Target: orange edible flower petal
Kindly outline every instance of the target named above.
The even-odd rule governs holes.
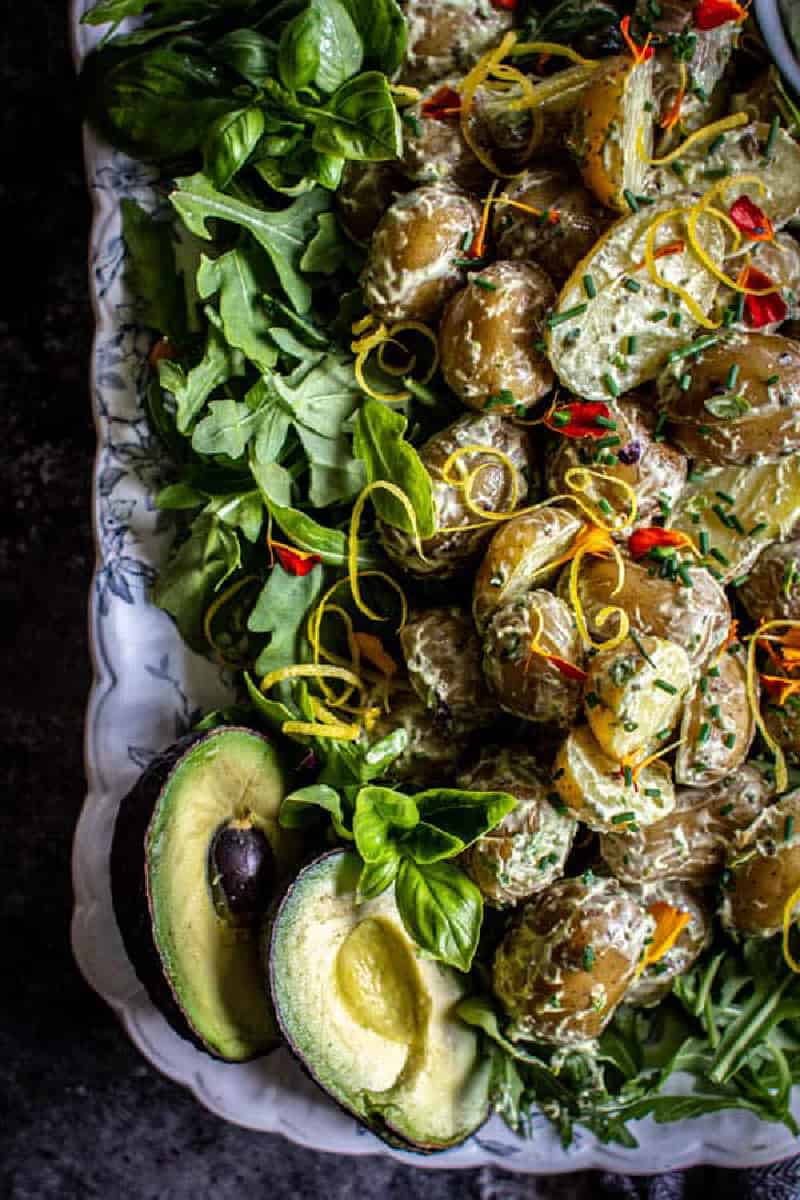
[[[635,42],[630,33],[630,26],[631,18],[627,14],[620,23],[620,29],[624,39],[634,59],[635,65],[640,65],[650,59],[654,55],[654,50],[650,43],[652,39],[652,34],[648,32],[645,42],[641,47]]]
[[[781,707],[790,696],[800,692],[800,680],[791,680],[783,677],[761,674],[760,679],[771,701]]]
[[[628,548],[635,561],[647,556],[655,547],[695,548],[692,540],[688,535],[676,530],[670,530],[659,527],[647,527],[636,530],[628,540]]]
[[[274,555],[283,569],[289,574],[296,576],[307,576],[314,567],[322,562],[321,557],[317,554],[300,550],[295,547],[269,539],[268,543],[270,550]]]
[[[656,926],[652,940],[645,954],[645,964],[650,965],[659,961],[674,945],[683,930],[689,923],[691,919],[691,914],[662,901],[657,901],[648,907],[648,912],[655,918]]]

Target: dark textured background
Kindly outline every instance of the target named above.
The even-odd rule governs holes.
[[[2,589],[0,717],[0,852],[6,869],[0,899],[0,1200],[181,1200],[302,1197],[452,1200],[517,1200],[522,1197],[592,1200],[621,1197],[783,1200],[800,1195],[799,1175],[790,1165],[750,1174],[703,1171],[636,1182],[590,1175],[541,1182],[487,1169],[464,1173],[422,1171],[380,1159],[352,1160],[304,1151],[274,1136],[254,1134],[222,1123],[150,1067],[127,1040],[110,1011],[79,977],[69,949],[71,835],[84,793],[82,726],[90,679],[85,610],[94,556],[90,523],[90,482],[94,442],[87,383],[92,322],[87,291],[86,250],[90,210],[84,182],[77,93],[69,52],[65,3],[26,0],[4,9],[0,67],[3,133],[0,203],[4,217],[0,295],[0,456],[0,585]]]

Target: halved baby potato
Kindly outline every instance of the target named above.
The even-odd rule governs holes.
[[[724,926],[749,936],[768,937],[779,932],[783,925],[785,908],[800,885],[800,791],[795,790],[783,796],[772,806],[763,811],[748,829],[741,834],[728,859],[731,876],[726,885],[721,913]]]
[[[596,740],[605,754],[618,761],[648,747],[656,735],[671,731],[678,719],[684,697],[691,684],[692,671],[688,655],[682,647],[666,639],[644,635],[635,642],[629,639],[614,649],[597,654],[591,661],[585,685],[584,702],[587,719]]]
[[[666,817],[674,808],[675,796],[670,766],[659,759],[642,768],[637,777],[626,771],[620,763],[604,753],[587,724],[573,727],[554,759],[553,779],[556,790],[573,815],[597,832],[617,832],[649,825]]]
[[[696,788],[709,787],[734,771],[746,758],[755,733],[755,722],[747,699],[745,653],[741,643],[734,643],[695,683],[686,701],[680,731],[681,741],[674,768],[677,783]]]

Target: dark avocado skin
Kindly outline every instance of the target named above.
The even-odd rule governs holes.
[[[183,754],[205,735],[197,733],[187,735],[156,756],[121,802],[115,825],[110,856],[110,871],[113,908],[125,948],[137,975],[154,1004],[175,1031],[198,1048],[207,1052],[207,1048],[197,1036],[182,1013],[162,969],[161,960],[153,938],[145,871],[145,837],[163,786]]]

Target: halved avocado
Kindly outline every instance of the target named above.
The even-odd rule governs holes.
[[[112,897],[118,922],[129,957],[153,1001],[177,1031],[211,1055],[230,1061],[243,1061],[264,1053],[279,1042],[259,953],[259,933],[264,914],[300,861],[303,845],[297,834],[281,829],[276,818],[286,788],[276,749],[265,737],[242,727],[224,727],[179,741],[152,764],[122,802],[115,828],[111,854]]]
[[[426,1152],[458,1145],[487,1120],[489,1063],[481,1054],[475,1031],[460,1021],[454,1009],[467,990],[468,978],[441,963],[422,957],[404,928],[395,903],[393,886],[376,899],[357,905],[355,895],[359,861],[345,851],[331,851],[303,869],[285,896],[273,922],[269,949],[270,981],[275,1012],[285,1039],[313,1078],[340,1104],[386,1140]]]

